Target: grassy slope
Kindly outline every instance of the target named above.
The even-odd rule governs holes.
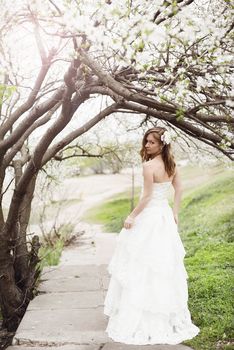
[[[224,343],[233,337],[231,330],[233,329],[231,313],[232,303],[233,270],[232,272],[234,250],[233,244],[234,224],[234,187],[233,176],[218,175],[211,185],[203,185],[184,198],[181,208],[180,221],[180,229],[182,238],[186,251],[185,265],[188,272],[189,278],[188,282],[189,288],[189,306],[194,321],[201,329],[199,336],[185,343],[191,345],[196,349],[209,350],[217,348],[218,341],[223,341],[223,345],[220,349],[227,349],[230,347]]]
[[[88,210],[85,216],[85,221],[92,222],[96,222],[104,224],[104,231],[109,232],[116,232],[120,231],[121,227],[122,227],[123,221],[126,217],[126,216],[130,211],[130,190],[129,192],[125,192],[115,196],[114,198],[95,208]],[[139,195],[139,189],[137,189],[135,199],[135,203],[136,205]]]
[[[232,298],[233,275],[232,271],[234,251],[233,244],[234,222],[234,186],[233,177],[230,172],[215,169],[210,175],[195,188],[188,185],[181,205],[179,229],[186,251],[185,264],[189,277],[188,281],[189,293],[189,308],[194,322],[201,330],[199,335],[193,339],[184,343],[191,346],[197,350],[232,349],[228,342],[233,336],[231,333],[233,328],[231,313],[233,309]],[[122,222],[129,210],[129,195],[125,193],[115,198],[89,213],[89,218],[103,223],[107,231],[120,231]],[[191,171],[187,170],[182,176],[191,175]]]

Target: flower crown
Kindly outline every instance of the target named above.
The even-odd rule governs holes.
[[[166,130],[161,136],[161,140],[165,146],[165,144],[170,144],[172,139],[172,136],[170,132]]]

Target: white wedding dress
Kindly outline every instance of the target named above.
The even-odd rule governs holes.
[[[183,341],[192,338],[198,334],[200,329],[192,323],[188,305],[188,297],[187,274],[183,260],[186,253],[178,231],[177,225],[174,220],[172,209],[169,205],[167,199],[171,183],[169,182],[155,183],[152,197],[149,203],[135,219],[134,224],[131,229],[123,228],[116,238],[116,245],[115,250],[107,269],[111,276],[104,303],[104,314],[109,316],[108,324],[106,330],[108,336],[117,342],[139,345],[154,344],[178,344]]]

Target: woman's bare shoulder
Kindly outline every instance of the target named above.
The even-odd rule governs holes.
[[[143,174],[146,170],[147,172],[151,171],[152,167],[152,164],[149,163],[149,161],[146,162],[142,164],[142,168]]]
[[[152,177],[155,170],[155,166],[154,168],[152,161],[148,161],[142,164],[142,172],[143,176],[147,174],[150,175],[152,175]]]
[[[150,160],[146,161],[148,162],[142,163],[150,167],[160,166],[160,165],[164,162],[158,159],[152,159]]]
[[[160,166],[160,162],[158,162],[154,160],[150,160],[144,163],[143,164],[143,169],[152,169],[152,170]]]

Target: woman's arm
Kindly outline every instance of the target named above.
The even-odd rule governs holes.
[[[178,171],[178,169],[176,166],[176,172],[174,177],[172,181],[172,185],[173,185],[175,191],[174,196],[173,212],[175,220],[175,221],[178,225],[178,217],[179,209],[181,201],[183,189],[182,191],[182,184],[180,175]]]
[[[148,203],[151,198],[153,190],[153,172],[149,164],[143,164],[143,173],[144,181],[143,190],[143,194],[137,205],[125,221],[124,226],[125,228],[129,228],[132,226],[134,218],[143,210]]]

